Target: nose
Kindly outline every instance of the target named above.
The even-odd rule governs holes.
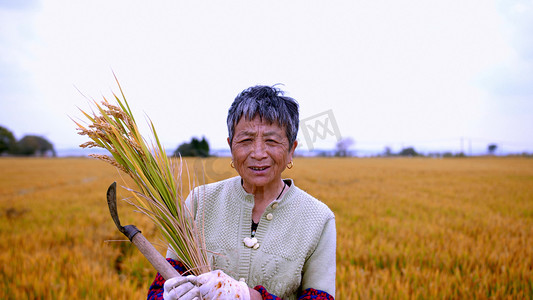
[[[267,156],[266,150],[266,146],[264,142],[259,139],[257,139],[253,144],[253,148],[252,150],[251,157],[256,160],[261,160],[266,158]]]

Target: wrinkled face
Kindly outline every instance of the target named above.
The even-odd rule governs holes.
[[[284,129],[276,123],[270,124],[261,120],[257,115],[253,120],[249,121],[242,117],[235,127],[233,140],[230,145],[235,168],[243,180],[245,186],[251,186],[268,188],[271,187],[278,187],[282,172],[291,160],[297,144],[296,140],[289,152],[289,142]]]

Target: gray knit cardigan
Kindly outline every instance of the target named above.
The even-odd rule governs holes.
[[[243,239],[251,235],[252,211],[254,204],[254,195],[246,193],[241,184],[241,178],[237,176],[232,178],[198,187],[189,195],[186,202],[191,209],[198,227],[203,228],[207,247],[212,254],[211,258],[213,270],[220,269],[236,280],[244,280],[250,288],[259,285],[264,286],[268,292],[284,299],[297,299],[297,294],[308,288],[322,290],[335,297],[336,247],[336,231],[334,214],[327,206],[294,185],[291,179],[286,180],[290,186],[288,190],[281,198],[270,203],[262,216],[255,236],[258,240],[259,248],[255,249],[244,246]],[[177,259],[170,250],[166,257]]]

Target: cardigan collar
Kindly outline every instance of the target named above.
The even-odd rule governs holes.
[[[245,202],[249,203],[254,204],[254,195],[250,193],[246,192],[246,191],[242,185],[242,178],[239,176],[235,176],[237,177],[234,177],[235,190],[237,191],[239,198],[244,199]],[[288,190],[278,199],[274,199],[269,205],[276,203],[281,204],[282,200],[290,196],[294,191],[296,187],[295,187],[293,179],[289,178],[285,178],[287,179],[283,179],[283,180],[287,185]]]

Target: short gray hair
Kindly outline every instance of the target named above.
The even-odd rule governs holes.
[[[265,120],[271,124],[276,123],[285,128],[286,134],[289,141],[289,150],[291,150],[294,142],[296,140],[299,126],[299,105],[292,97],[283,96],[284,92],[275,86],[255,86],[244,90],[234,100],[228,112],[227,123],[230,143],[230,147],[233,140],[235,126],[243,116],[247,120],[251,120],[258,115],[263,120]]]

